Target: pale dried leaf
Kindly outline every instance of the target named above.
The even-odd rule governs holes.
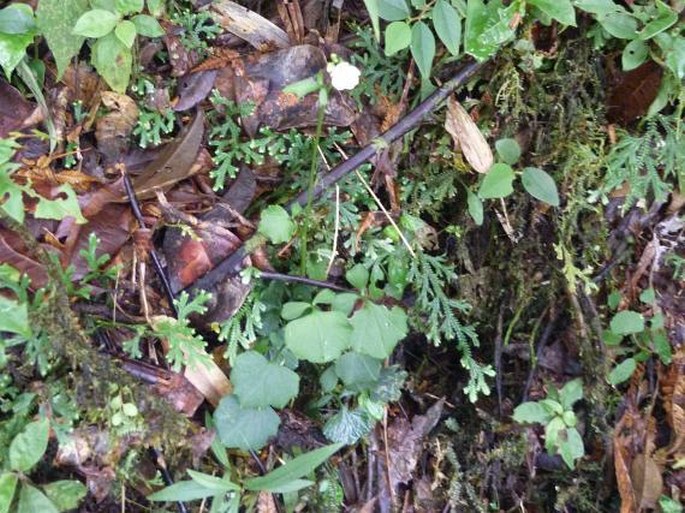
[[[663,486],[662,471],[651,456],[643,453],[636,455],[631,465],[630,476],[634,488],[637,505],[639,504],[640,509],[653,509],[662,493]]]
[[[184,372],[185,377],[207,400],[211,404],[216,407],[221,399],[232,391],[232,386],[226,375],[214,361],[200,364],[192,368],[187,367]]]
[[[471,118],[467,112],[454,97],[450,97],[447,102],[448,108],[445,124],[445,128],[452,137],[456,145],[460,147],[463,154],[468,163],[472,166],[474,170],[480,173],[486,173],[493,164],[494,160],[493,154],[487,142],[475,123]]]
[[[271,22],[254,12],[230,0],[221,0],[213,2],[210,9],[216,22],[230,32],[244,40],[259,50],[264,51],[270,48],[286,48],[291,45],[287,33]]]

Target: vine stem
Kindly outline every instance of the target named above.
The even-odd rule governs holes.
[[[327,174],[319,178],[311,189],[301,193],[287,206],[290,211],[295,204],[303,206],[322,196],[329,188],[377,154],[378,148],[392,143],[419,125],[422,120],[459,87],[463,85],[484,66],[485,62],[477,62],[471,61],[460,69],[454,76],[435,91],[412,111],[404,117],[379,137],[363,148],[349,159],[344,161],[334,168]],[[253,247],[250,243],[253,239],[248,239],[228,257],[186,289],[195,290],[203,289],[208,290],[215,284],[224,280],[229,276],[237,274],[244,265],[244,260],[248,253],[246,247]]]

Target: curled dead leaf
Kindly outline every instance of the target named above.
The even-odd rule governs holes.
[[[467,112],[454,97],[450,97],[447,102],[448,108],[445,124],[445,129],[452,137],[456,146],[460,147],[465,158],[475,171],[482,173],[486,173],[493,164],[494,160],[493,154],[487,142],[475,123],[471,118]]]

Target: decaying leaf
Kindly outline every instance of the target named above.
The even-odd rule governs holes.
[[[663,486],[662,471],[652,457],[644,453],[640,453],[633,459],[630,470],[630,475],[635,493],[636,501],[640,509],[653,509],[662,493]]]
[[[493,164],[494,160],[493,154],[487,142],[475,123],[471,118],[467,112],[454,97],[450,97],[447,102],[448,108],[445,124],[445,128],[452,137],[456,145],[460,147],[465,158],[475,171],[482,173],[486,173]]]
[[[110,112],[99,118],[96,125],[95,135],[98,142],[98,150],[110,159],[115,159],[121,156],[128,147],[130,135],[137,121],[138,115],[138,108],[134,100],[125,95],[105,90],[101,95],[102,103]]]
[[[232,389],[231,384],[226,376],[216,363],[212,360],[206,364],[186,368],[184,372],[184,376],[206,399],[212,406],[216,407],[222,397],[231,393]]]

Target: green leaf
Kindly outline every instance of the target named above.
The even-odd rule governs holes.
[[[272,243],[277,244],[288,242],[294,233],[295,229],[295,224],[291,219],[287,211],[281,205],[270,205],[263,210],[259,224],[258,231],[267,237]]]
[[[235,361],[230,376],[231,382],[234,388],[233,393],[238,397],[241,407],[256,408],[271,406],[278,408],[283,408],[296,396],[299,390],[299,378],[298,374],[287,368],[269,361],[262,355],[254,351],[248,351],[238,356]]]
[[[33,40],[33,34],[8,34],[0,33],[0,65],[3,69],[8,80],[9,80],[13,71],[26,54],[26,49]]]
[[[546,424],[551,418],[551,416],[547,410],[538,402],[524,402],[515,408],[512,417],[517,423],[537,423]]]
[[[379,42],[380,40],[380,20],[379,22],[380,15],[379,0],[364,0],[364,3],[372,24],[376,41]]]
[[[586,12],[597,15],[602,15],[613,12],[625,12],[625,9],[617,4],[612,0],[574,0],[574,5],[578,8]]]
[[[680,500],[674,500],[674,499],[664,495],[662,495],[659,499],[658,503],[661,509],[661,513],[683,513],[683,506]]]
[[[368,284],[369,278],[369,273],[367,269],[361,264],[357,264],[347,271],[345,276],[348,282],[353,285],[356,289],[360,290],[364,290]]]
[[[178,501],[190,501],[212,497],[219,494],[213,489],[205,487],[192,480],[178,482],[148,496],[146,500],[153,501],[167,502]]]
[[[16,333],[27,339],[31,338],[32,334],[32,330],[28,318],[28,309],[26,303],[21,303],[16,300],[0,295],[0,331],[4,331],[12,333]]]
[[[352,326],[345,315],[337,311],[324,312],[316,311],[308,315],[290,322],[285,326],[285,344],[297,357],[316,363],[324,363],[334,360],[350,347],[350,339],[352,332]]]
[[[149,12],[153,16],[157,18],[161,16],[164,12],[165,8],[165,0],[147,0],[146,4]]]
[[[521,150],[520,146],[516,140],[511,138],[504,138],[496,141],[495,145],[497,153],[499,156],[506,164],[513,165],[517,163],[521,156]]]
[[[434,29],[439,38],[451,54],[455,56],[459,56],[459,49],[461,41],[461,17],[454,7],[445,0],[438,0],[433,9],[431,15]]]
[[[499,49],[500,45],[514,36],[514,31],[510,26],[513,18],[519,10],[515,2],[503,9],[501,1],[490,2],[487,6],[480,0],[468,0],[467,5],[465,26],[464,45],[466,53],[481,61],[490,57]]]
[[[679,80],[685,79],[685,38],[681,37],[672,38],[672,45],[666,52],[665,62],[668,67]]]
[[[141,14],[130,18],[136,27],[137,31],[141,36],[153,38],[165,36],[165,31],[159,23],[154,17],[147,15]]]
[[[411,42],[411,35],[412,35],[410,26],[405,21],[397,21],[389,24],[385,30],[385,53],[387,56],[391,56],[409,46]]]
[[[276,486],[270,489],[269,492],[274,493],[278,493],[285,494],[295,492],[307,487],[309,487],[315,484],[315,482],[310,480],[300,479],[295,479],[288,482],[281,486]]]
[[[188,474],[194,482],[208,489],[213,489],[218,493],[222,492],[239,491],[240,488],[237,484],[233,483],[225,477],[222,478],[200,472],[191,469],[187,469]]]
[[[583,387],[581,378],[577,378],[567,382],[559,392],[561,404],[564,410],[570,410],[575,403],[583,398]]]
[[[26,483],[22,483],[19,498],[17,513],[59,513],[59,511],[55,505],[38,489]]]
[[[649,50],[648,46],[644,41],[638,40],[634,40],[627,44],[622,53],[622,67],[625,72],[639,67],[649,56]]]
[[[360,410],[351,411],[344,405],[340,411],[328,420],[324,426],[323,433],[329,440],[347,445],[351,445],[355,443],[362,437],[369,433],[375,423],[367,414]]]
[[[405,311],[396,306],[390,309],[383,305],[379,305],[367,300],[361,309],[357,310],[350,320],[353,330],[351,336],[351,343],[353,350],[380,359],[385,359],[390,355],[399,341],[407,336],[407,317]]]
[[[73,34],[93,38],[101,38],[113,31],[119,20],[117,15],[109,11],[101,9],[94,9],[86,12],[79,17],[72,31]]]
[[[281,317],[285,320],[289,321],[300,317],[305,314],[308,310],[312,309],[312,305],[310,303],[302,302],[288,302],[283,305],[281,312]]]
[[[115,0],[115,8],[117,12],[123,16],[134,13],[137,13],[142,11],[144,7],[144,0]]]
[[[478,196],[483,199],[500,198],[506,197],[513,192],[513,188],[512,184],[515,177],[513,170],[508,164],[500,163],[495,163],[490,169],[485,176],[479,189]]]
[[[335,443],[303,454],[289,461],[285,464],[263,476],[246,480],[244,484],[246,490],[259,491],[273,491],[278,488],[284,486],[293,481],[301,478],[311,473],[320,465],[325,462],[343,446],[339,443]]]
[[[30,6],[22,3],[14,3],[0,10],[0,32],[6,34],[26,34],[34,31],[36,26],[32,10]]]
[[[656,0],[655,5],[657,9],[657,17],[646,24],[644,28],[639,33],[639,38],[644,41],[650,39],[666,30],[675,24],[678,20],[678,15],[670,7],[660,0]]]
[[[410,47],[412,55],[416,63],[422,77],[426,80],[430,78],[430,74],[435,53],[435,39],[431,30],[424,22],[418,21],[412,27],[411,42]]]
[[[378,13],[381,18],[387,21],[400,21],[410,16],[410,10],[405,0],[377,0],[378,9]]]
[[[379,379],[382,363],[379,359],[374,358],[367,355],[354,352],[349,352],[338,358],[335,364],[335,373],[344,383],[347,388],[354,391],[360,391],[365,388],[369,388],[375,384]]]
[[[2,210],[13,219],[19,223],[23,223],[25,217],[25,213],[23,199],[23,188],[14,182],[7,173],[0,172],[0,201]],[[0,34],[0,39],[3,37]]]
[[[57,81],[62,77],[70,61],[79,51],[85,38],[79,35],[73,34],[74,20],[78,18],[88,10],[88,0],[40,0],[36,12],[38,26],[46,41],[54,57],[57,67]]]
[[[566,431],[566,440],[565,440],[559,444],[560,454],[562,458],[569,468],[569,469],[573,469],[575,460],[584,456],[584,447],[582,439],[576,428],[568,428]]]
[[[331,364],[319,377],[319,382],[324,393],[329,393],[334,390],[338,383],[339,379],[335,371],[335,365]]]
[[[522,177],[522,185],[530,195],[544,202],[556,207],[560,204],[557,188],[553,178],[547,173],[540,169],[532,167],[528,167],[523,170]]]
[[[536,7],[551,18],[556,20],[565,25],[572,26],[576,26],[575,11],[573,6],[570,0],[528,0],[527,3]]]
[[[28,472],[43,456],[47,448],[49,432],[49,421],[46,419],[41,419],[26,425],[23,431],[14,437],[9,448],[9,461],[11,469],[24,472]]]
[[[469,215],[471,216],[477,226],[481,226],[483,222],[484,218],[483,204],[480,198],[469,189],[467,189],[467,203]]]
[[[566,427],[561,417],[553,417],[545,427],[545,449],[552,454],[556,453],[555,449],[559,446],[559,434],[565,431]]]
[[[214,420],[218,436],[222,444],[230,448],[236,448],[244,450],[259,450],[265,445],[269,439],[277,433],[280,419],[273,409],[269,408],[259,409],[242,408],[235,394],[223,397],[214,413]]]
[[[76,509],[81,501],[85,496],[87,492],[86,486],[80,482],[75,480],[61,480],[42,485],[43,490],[48,498],[52,501],[59,511],[66,511]]]
[[[622,383],[627,380],[631,377],[636,368],[636,359],[632,358],[628,358],[616,366],[608,375],[607,379],[610,384],[615,385]]]
[[[59,187],[58,192],[67,197],[50,200],[40,196],[34,214],[35,218],[62,220],[67,217],[73,217],[78,224],[84,224],[88,222],[82,215],[76,194],[72,187],[68,183]]]
[[[637,28],[638,26],[636,18],[626,12],[610,12],[599,17],[598,21],[605,30],[611,35],[617,38],[624,39],[635,39],[637,35]]]
[[[6,472],[0,475],[0,513],[8,513],[14,496],[18,479],[16,474],[10,472]]]
[[[132,56],[131,52],[112,32],[94,42],[91,51],[91,61],[97,71],[104,79],[111,88],[115,91],[123,94],[127,87],[130,79],[132,64]]]
[[[628,335],[642,332],[645,328],[645,324],[643,316],[640,313],[628,310],[624,310],[615,314],[610,323],[610,328],[613,333],[620,335]]]
[[[135,41],[137,33],[136,27],[132,22],[127,20],[122,20],[124,21],[119,22],[115,28],[114,32],[117,37],[126,47],[130,49]]]

